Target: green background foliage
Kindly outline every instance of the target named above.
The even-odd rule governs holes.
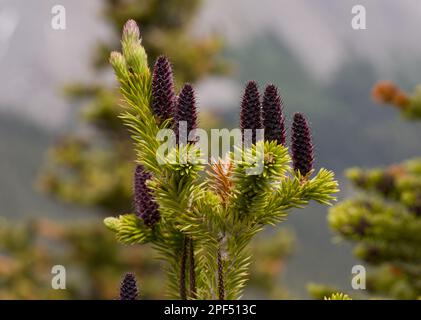
[[[347,177],[358,190],[356,197],[342,201],[330,210],[328,221],[330,226],[342,239],[350,241],[356,244],[354,250],[355,256],[369,266],[369,272],[366,285],[369,292],[375,295],[389,297],[397,299],[417,299],[421,294],[421,258],[420,254],[421,216],[421,158],[415,158],[397,164],[373,169],[350,168],[346,173]],[[420,98],[417,90],[403,107],[395,105],[405,117],[415,121],[421,119],[417,110]],[[378,91],[379,85],[374,90],[375,97],[379,95]],[[394,86],[387,85],[388,92]]]

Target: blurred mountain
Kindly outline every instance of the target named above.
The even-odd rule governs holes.
[[[71,106],[63,99],[61,90],[64,85],[76,81],[88,81],[94,79],[90,68],[90,62],[92,50],[97,41],[109,35],[108,29],[104,24],[100,17],[101,0],[82,1],[78,0],[66,0],[58,2],[53,0],[34,1],[16,0],[0,0],[0,68],[2,72],[2,85],[0,89],[0,109],[20,115],[47,129],[57,129],[67,122]],[[66,30],[56,30],[52,28],[51,23],[53,17],[52,8],[58,4],[64,6],[66,17]]]
[[[416,80],[417,73],[412,70],[410,61],[420,61],[421,43],[413,40],[419,38],[419,30],[418,26],[421,13],[419,4],[412,0],[363,0],[356,2],[352,0],[333,1],[319,0],[262,0],[258,1],[250,0],[214,0],[206,2],[201,14],[197,19],[196,33],[218,32],[226,38],[231,45],[239,45],[263,34],[268,32],[272,33],[294,53],[308,70],[320,80],[328,80],[351,56],[360,56],[367,60],[378,70],[385,73],[397,71],[397,63],[406,76]],[[355,30],[351,28],[352,7],[358,4],[365,6],[367,26],[366,30]]]

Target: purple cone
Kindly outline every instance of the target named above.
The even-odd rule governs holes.
[[[265,141],[275,141],[279,144],[285,145],[286,136],[285,129],[285,120],[283,115],[282,106],[282,101],[278,92],[277,87],[271,84],[266,87],[263,98],[262,107],[263,115],[264,135]]]
[[[175,125],[175,131],[177,142],[178,143],[180,142],[179,140],[181,132],[180,127],[181,126],[180,122],[185,120],[187,127],[187,139],[188,141],[188,136],[191,131],[197,128],[197,112],[195,94],[193,87],[189,84],[185,84],[180,93],[177,99],[174,118],[176,122]],[[189,142],[195,142],[194,140]]]
[[[175,94],[173,76],[172,68],[170,63],[168,59],[164,56],[160,56],[156,61],[154,66],[152,80],[152,108],[154,113],[159,119],[164,120],[168,119],[173,117],[174,113]]]
[[[256,82],[252,81],[249,81],[246,86],[244,94],[242,100],[241,104],[240,119],[240,125],[244,140],[244,130],[249,129],[253,130],[252,135],[252,144],[256,143],[256,129],[263,129],[262,120],[262,114],[261,109],[260,98],[258,88]]]
[[[310,129],[306,120],[302,113],[295,113],[294,116],[292,128],[292,145],[291,143],[293,166],[295,170],[300,172],[302,176],[306,176],[312,169],[314,160],[312,139]]]
[[[136,300],[138,295],[138,291],[136,279],[134,274],[132,273],[126,273],[121,283],[120,288],[120,300]]]
[[[135,212],[137,216],[143,220],[145,225],[152,227],[159,221],[160,215],[158,209],[158,204],[154,200],[151,193],[151,190],[147,187],[146,182],[147,180],[151,179],[151,175],[145,171],[142,165],[137,165],[135,170],[134,179],[134,192]]]

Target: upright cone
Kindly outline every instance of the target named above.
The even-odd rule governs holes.
[[[263,115],[264,135],[265,141],[275,141],[279,144],[285,145],[286,136],[285,131],[285,122],[282,109],[282,101],[277,88],[272,83],[266,87],[263,98],[262,107]]]
[[[247,135],[244,130],[252,130],[251,141],[254,145],[256,142],[256,129],[263,129],[262,118],[262,114],[260,101],[260,97],[257,84],[253,81],[249,81],[246,86],[242,100],[241,106],[240,117],[240,125],[243,136],[243,143]]]
[[[142,165],[137,165],[135,170],[134,177],[134,192],[135,212],[138,217],[142,219],[147,226],[152,227],[159,221],[160,215],[158,209],[158,204],[154,200],[150,191],[146,184],[147,180],[151,179],[151,175],[145,171]]]
[[[174,89],[173,73],[171,65],[167,58],[161,55],[156,61],[153,69],[152,84],[152,108],[154,113],[159,119],[164,120],[174,117],[175,90]]]
[[[184,141],[180,139],[181,129],[182,122],[184,121],[186,125],[187,142],[195,142],[195,139],[189,141],[188,137],[191,131],[197,128],[197,111],[195,93],[193,87],[189,84],[185,84],[180,93],[177,100],[175,111],[175,130],[177,142]]]
[[[294,116],[292,128],[292,141],[291,145],[292,153],[292,157],[294,170],[299,171],[302,176],[307,176],[312,169],[314,160],[312,139],[310,129],[306,120],[303,114],[299,113],[295,113]]]

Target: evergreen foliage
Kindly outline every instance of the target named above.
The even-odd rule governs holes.
[[[114,85],[103,82],[103,75],[108,73],[109,50],[119,46],[119,39],[113,34],[102,44],[97,52],[92,52],[94,77],[89,83],[75,83],[64,88],[71,105],[77,108],[75,129],[59,138],[50,150],[40,181],[42,188],[47,194],[75,205],[85,205],[93,208],[94,215],[82,221],[74,221],[74,216],[59,222],[51,220],[31,218],[21,222],[0,220],[0,299],[83,299],[98,300],[115,299],[118,295],[116,288],[122,274],[128,270],[136,271],[144,299],[163,299],[161,263],[154,258],[154,252],[150,245],[143,246],[139,251],[137,247],[119,244],[114,239],[114,235],[97,223],[96,213],[123,212],[127,209],[134,209],[132,181],[135,164],[126,129],[116,115],[119,111],[118,104],[121,98]],[[218,53],[222,43],[215,37],[194,38],[187,30],[199,9],[200,0],[107,0],[100,3],[104,11],[98,14],[111,32],[119,31],[130,15],[142,23],[142,34],[147,35],[143,44],[147,49],[151,62],[162,53],[171,58],[178,82],[173,85],[178,86],[185,81],[195,82],[204,76],[225,70]],[[286,259],[292,252],[292,236],[281,228],[271,240],[263,237],[254,243],[251,249],[258,262],[253,265],[253,276],[247,294],[253,294],[257,289],[263,297],[279,298],[287,295],[278,278]],[[51,290],[51,267],[59,261],[69,271],[65,290]],[[8,119],[7,127],[17,125]],[[206,125],[213,121],[208,115]],[[135,222],[142,223],[137,217]]]
[[[330,211],[328,218],[329,226],[344,239],[357,243],[353,253],[371,266],[367,281],[367,289],[376,294],[401,299],[415,299],[421,295],[421,252],[420,248],[421,240],[421,158],[415,158],[401,163],[374,169],[350,168],[346,173],[348,179],[362,193],[354,198],[345,200],[333,207]],[[412,98],[408,96],[392,83],[384,81],[378,83],[373,90],[373,95],[376,101],[392,104],[398,108],[405,117],[413,120],[420,119],[419,107],[421,99],[415,94]]]
[[[324,297],[324,300],[352,300],[347,294],[341,293],[333,293],[333,294],[327,297]]]
[[[151,229],[133,213],[103,220],[106,226],[116,234],[118,240],[126,244],[151,243],[165,263],[169,297],[184,299],[237,299],[241,297],[248,278],[251,260],[250,243],[253,237],[269,224],[273,225],[285,219],[289,209],[303,206],[312,200],[326,204],[333,200],[338,188],[332,172],[322,168],[313,178],[310,172],[305,172],[305,176],[291,166],[291,158],[286,147],[276,141],[258,141],[249,148],[241,151],[241,159],[236,159],[233,153],[227,158],[211,166],[210,173],[207,177],[202,176],[206,165],[197,160],[201,149],[194,143],[180,144],[169,151],[167,159],[177,160],[161,163],[156,151],[160,146],[156,138],[158,131],[167,127],[167,122],[161,123],[154,114],[152,107],[152,81],[144,49],[138,36],[139,30],[131,20],[123,28],[122,53],[113,52],[110,57],[125,103],[121,117],[132,133],[136,151],[136,160],[152,177],[147,185],[159,207],[160,219]],[[249,81],[242,103],[241,116],[242,129],[253,129],[262,128],[262,113],[257,85]],[[185,120],[193,119],[191,110],[192,94],[186,100],[190,108]],[[253,172],[256,166],[263,170]],[[297,159],[306,161],[306,169],[309,159]]]
[[[72,204],[89,206],[106,215],[116,212],[138,212],[133,196],[132,184],[135,154],[127,137],[127,131],[118,117],[121,96],[114,84],[110,85],[104,81],[102,75],[108,71],[109,52],[119,47],[119,37],[113,35],[98,45],[93,53],[92,65],[96,80],[86,83],[76,83],[66,86],[65,92],[71,103],[78,107],[77,131],[72,131],[61,137],[49,151],[45,164],[38,180],[38,185],[45,193]],[[223,43],[214,36],[194,38],[188,30],[200,7],[201,0],[108,0],[103,2],[101,16],[113,34],[119,32],[129,17],[142,22],[143,45],[147,50],[152,69],[153,112],[159,124],[167,120],[166,125],[171,127],[171,97],[175,97],[175,88],[180,88],[185,81],[193,83],[210,74],[225,73],[229,68],[219,55]],[[135,247],[125,247],[109,242],[111,235],[98,234],[97,226],[88,223],[82,232],[72,224],[66,225],[66,233],[72,234],[72,239],[50,240],[57,245],[72,248],[76,255],[70,255],[66,263],[78,266],[79,273],[90,280],[87,291],[80,288],[66,290],[66,294],[55,292],[54,298],[83,299],[111,299],[115,297],[115,284],[122,273],[128,270],[135,270],[142,285],[142,296],[147,299],[162,298],[161,279],[157,261],[153,260],[150,246],[144,246],[139,253]],[[283,267],[275,268],[270,266],[284,264],[287,255],[291,254],[292,242],[291,234],[280,228],[275,237],[278,241],[261,237],[251,249],[258,262],[253,265],[253,274],[248,294],[258,291],[264,297],[280,298],[286,296],[286,291],[277,280]],[[41,274],[28,267],[25,272],[28,276],[21,281],[0,268],[0,275],[7,275],[9,280],[0,287],[0,297],[33,297],[48,298],[52,291],[39,286]],[[23,227],[8,225],[8,233],[0,233],[1,238],[11,238],[22,241],[4,241],[3,249],[6,256],[16,257],[25,256],[24,261],[31,261],[36,254],[40,266],[46,261],[57,259],[55,252],[49,252],[40,259],[23,235],[28,231],[39,232],[29,226]],[[208,113],[202,125],[210,126],[219,120]],[[145,228],[140,220],[128,215],[124,218],[131,218]],[[127,235],[126,231],[119,234],[123,242]],[[107,261],[93,259],[98,256],[107,257]],[[172,79],[172,70],[176,71],[178,79]],[[21,265],[20,260],[13,258],[13,264]],[[20,268],[7,268],[19,274]],[[95,234],[95,243],[91,241],[90,233]],[[100,266],[104,272],[97,271]],[[273,253],[265,255],[268,250]]]
[[[120,47],[118,33],[129,18],[142,22],[142,33],[145,37],[144,45],[152,62],[156,61],[155,69],[159,69],[160,78],[153,79],[153,88],[157,93],[153,102],[154,112],[164,121],[171,113],[171,105],[162,105],[162,100],[171,101],[174,95],[173,88],[187,81],[193,83],[207,75],[227,72],[228,67],[219,54],[222,44],[221,40],[214,36],[192,37],[189,30],[201,4],[201,0],[107,0],[102,3],[102,12],[99,13],[113,34],[105,41],[96,45],[92,63],[95,74],[93,82],[68,84],[64,90],[72,105],[78,106],[78,113],[76,130],[64,133],[49,151],[47,159],[40,173],[37,186],[44,192],[66,202],[98,208],[105,214],[118,211],[124,212],[132,209],[132,189],[129,183],[132,179],[134,155],[127,138],[127,131],[118,115],[121,96],[114,83],[110,85],[103,76],[109,71],[109,52]],[[177,73],[178,83],[172,83],[171,74],[173,68]],[[171,65],[165,57],[156,59],[164,54],[171,59]]]

